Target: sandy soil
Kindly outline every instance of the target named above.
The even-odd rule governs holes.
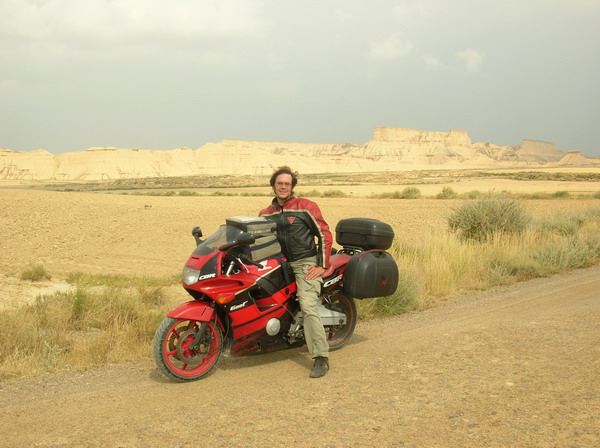
[[[45,191],[37,190],[0,188],[0,310],[34,300],[37,295],[68,288],[64,280],[69,273],[76,272],[170,276],[178,274],[194,246],[191,228],[199,224],[206,235],[216,230],[228,216],[241,215],[255,216],[269,201],[269,197],[165,197]],[[463,201],[430,199],[408,200],[391,200],[360,198],[342,199],[322,198],[317,201],[332,230],[340,219],[361,216],[379,219],[393,225],[397,241],[413,243],[427,236],[433,231],[446,228],[446,217]],[[561,210],[572,210],[600,206],[599,200],[554,200],[525,201],[528,212],[534,217]],[[36,283],[18,281],[21,272],[30,264],[42,264],[52,276],[52,281]]]
[[[453,301],[426,312],[360,324],[349,346],[332,354],[330,374],[320,380],[308,379],[309,361],[304,348],[251,357],[223,358],[214,374],[203,380],[189,384],[173,384],[162,377],[152,363],[106,368],[79,374],[70,373],[0,385],[0,432],[5,447],[220,447],[245,446],[344,447],[380,446],[389,447],[600,447],[600,325],[600,266],[547,279],[541,279]]]
[[[266,197],[161,197],[43,191],[22,189],[0,189],[0,273],[16,276],[30,263],[41,263],[57,278],[73,271],[170,275],[178,272],[193,247],[194,242],[190,232],[193,226],[200,225],[205,234],[211,234],[228,216],[241,215],[255,216],[271,200]],[[322,198],[317,200],[332,230],[340,219],[359,216],[381,219],[394,227],[397,241],[414,242],[429,234],[432,230],[446,228],[446,217],[463,201],[430,199],[408,200],[391,200],[360,198],[342,199]],[[525,203],[528,210],[534,217],[558,210],[571,210],[600,206],[599,200],[555,200],[532,200]]]

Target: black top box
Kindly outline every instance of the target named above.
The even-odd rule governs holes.
[[[375,219],[367,218],[348,218],[339,221],[336,227],[336,242],[344,247],[359,247],[365,250],[370,250],[375,249],[386,250],[391,247],[394,236],[394,231],[390,225]]]

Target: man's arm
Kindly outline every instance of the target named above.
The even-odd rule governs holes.
[[[317,237],[318,241],[318,250],[317,261],[318,265],[324,269],[328,268],[333,238],[328,225],[323,216],[317,204],[311,201],[307,201],[308,203],[306,208],[309,213],[313,227],[313,231]]]

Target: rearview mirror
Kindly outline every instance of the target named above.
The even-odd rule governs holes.
[[[238,246],[248,246],[256,242],[255,236],[251,234],[246,232],[242,232],[234,242],[221,245],[219,248],[220,251],[225,251],[233,247]]]

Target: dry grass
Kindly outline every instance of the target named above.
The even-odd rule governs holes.
[[[401,272],[411,278],[419,279],[421,293],[414,308],[427,308],[438,300],[454,296],[465,292],[483,290],[493,287],[589,266],[600,263],[600,209],[590,209],[582,212],[553,214],[544,219],[538,220],[525,232],[518,234],[497,233],[491,238],[481,241],[463,239],[450,232],[439,233],[413,246],[394,245],[391,251],[398,263]]]
[[[116,280],[107,276],[76,276],[83,280],[74,292],[60,293],[38,297],[36,301],[19,309],[0,312],[0,378],[19,377],[60,370],[81,370],[102,365],[148,358],[150,345],[154,332],[171,305],[166,302],[161,284],[168,284],[167,280],[147,279],[144,284],[139,278],[130,278],[128,282],[122,275]]]
[[[21,272],[20,277],[21,280],[32,281],[32,282],[39,281],[44,279],[49,280],[53,277],[51,275],[43,265],[37,264],[30,264],[26,269]]]

